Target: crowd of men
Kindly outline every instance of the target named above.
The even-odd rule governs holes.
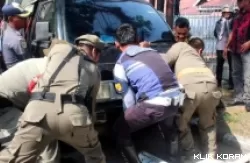
[[[8,16],[8,23],[4,35],[2,49],[5,63],[8,70],[2,73],[0,79],[0,88],[1,96],[9,99],[18,107],[25,108],[18,124],[18,128],[12,141],[7,147],[0,152],[0,162],[33,163],[38,161],[42,162],[51,161],[58,162],[58,139],[72,146],[84,155],[86,163],[105,163],[106,160],[94,126],[95,118],[95,108],[96,98],[100,83],[100,75],[97,64],[105,43],[96,36],[91,34],[86,34],[77,38],[74,45],[62,40],[53,39],[50,46],[43,50],[45,58],[27,58],[27,46],[22,33],[25,23],[25,19],[30,14],[15,3],[2,7],[3,14]],[[216,107],[221,100],[220,83],[220,77],[216,77],[203,60],[202,54],[205,47],[203,40],[197,37],[191,37],[189,32],[190,28],[188,20],[181,17],[175,23],[174,32],[176,43],[165,54],[161,54],[150,47],[150,42],[137,43],[136,30],[131,24],[123,24],[115,31],[115,47],[121,51],[114,68],[114,86],[117,93],[122,95],[124,108],[113,127],[113,132],[115,136],[115,141],[125,162],[140,163],[136,149],[131,138],[132,133],[158,123],[165,137],[169,137],[169,125],[173,127],[177,124],[181,158],[177,162],[193,162],[194,156],[197,152],[194,145],[194,141],[189,124],[193,115],[196,114],[199,118],[198,126],[202,142],[201,151],[203,155],[209,154],[215,156],[217,152],[216,139]],[[242,68],[237,69],[233,66],[233,80],[237,101],[244,102],[249,108],[249,79],[248,70],[250,53],[249,32],[250,21],[249,16],[250,0],[238,0],[239,14],[234,20],[232,31],[228,36],[228,41],[224,49],[218,49],[218,55],[227,55],[229,49],[238,54],[231,53],[233,65],[237,65],[235,57]],[[223,35],[216,27],[216,36],[220,42]],[[223,8],[223,16],[230,11]],[[14,83],[13,77],[18,80],[19,84]],[[241,90],[236,88],[241,85]]]
[[[250,101],[249,82],[249,72],[250,44],[250,14],[249,12],[250,8],[248,0],[237,0],[238,7],[235,11],[229,6],[224,6],[222,10],[222,14],[221,18],[216,23],[214,31],[214,35],[217,41],[216,43],[217,57],[217,62],[216,75],[219,88],[222,86],[222,79],[223,65],[226,58],[228,60],[229,68],[229,89],[234,89],[234,98],[231,105],[236,105],[241,104],[245,105],[247,110],[250,111]]]

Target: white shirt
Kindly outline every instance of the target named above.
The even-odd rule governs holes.
[[[222,18],[221,23],[222,24],[221,27],[222,31],[221,29],[221,33],[218,34],[218,38],[216,42],[216,50],[224,50],[225,47],[227,43],[229,36],[227,32],[225,31],[227,27],[229,31],[229,21],[224,18]],[[226,25],[227,22],[227,26]]]

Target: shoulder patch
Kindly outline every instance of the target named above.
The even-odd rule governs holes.
[[[24,49],[28,48],[27,47],[27,42],[25,40],[21,40],[20,43],[21,47]]]
[[[117,92],[122,92],[123,91],[123,87],[122,87],[121,83],[115,83],[115,88]]]

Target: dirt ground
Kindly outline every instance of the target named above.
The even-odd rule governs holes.
[[[245,137],[249,137],[250,135],[250,112],[246,112],[244,106],[232,106],[230,107],[226,107],[226,108],[225,112],[221,113],[221,115],[218,115],[218,119],[217,120],[218,126],[222,126],[218,129],[221,130],[229,130],[226,132],[231,132],[232,134],[236,134]],[[234,92],[224,89],[222,90],[223,96],[223,103],[227,106],[227,105],[232,99],[232,93]],[[225,126],[226,124],[226,128]]]

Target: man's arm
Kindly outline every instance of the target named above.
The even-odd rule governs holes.
[[[229,48],[232,41],[233,36],[233,32],[234,31],[230,32],[228,40],[225,48],[229,49],[227,48]]]
[[[20,60],[24,60],[27,56],[27,43],[24,39],[20,39],[18,40],[12,41],[14,42],[9,45],[12,47],[10,47],[16,55],[16,57]]]
[[[183,45],[187,44],[188,43],[179,42],[181,43],[177,43],[172,46],[167,52],[165,55],[162,55],[163,58],[169,65],[171,67],[175,64],[180,54],[181,48],[182,50]]]
[[[123,103],[124,109],[127,109],[132,106],[135,105],[136,101],[135,100],[135,95],[132,89],[129,85],[129,82],[125,72],[124,67],[120,64],[116,64],[113,71],[115,80],[115,89],[117,93],[122,95],[123,99]]]
[[[4,72],[0,75],[0,96],[7,98],[13,102],[16,105],[20,107],[25,107],[29,99],[29,95],[27,91],[28,85],[32,78],[41,73],[41,72],[38,67],[44,67],[45,62],[46,58],[32,58],[18,63],[11,68]]]
[[[230,47],[231,45],[232,47],[232,40],[235,39],[236,24],[234,19],[232,22],[231,29],[230,27],[231,32],[230,32],[228,40],[225,47],[224,48],[223,53],[223,57],[226,58],[227,58],[228,50]]]
[[[214,30],[214,36],[217,40],[218,39],[217,30],[218,26],[218,22],[217,20]]]
[[[95,84],[93,89],[91,93],[92,101],[91,107],[93,115],[92,113],[93,118],[92,116],[92,118],[94,122],[96,121],[96,117],[95,113],[97,100],[98,90],[99,92],[101,78],[100,73],[97,67],[97,75],[96,84]]]
[[[241,45],[241,52],[244,53],[248,52],[250,49],[250,23],[248,24],[247,37],[247,41]]]

